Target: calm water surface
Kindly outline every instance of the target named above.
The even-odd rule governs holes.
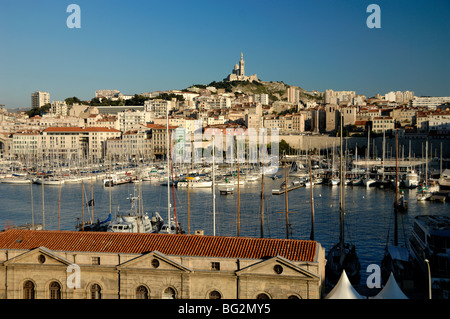
[[[33,222],[42,223],[45,215],[45,230],[75,230],[77,218],[82,219],[82,184],[63,184],[61,189],[57,186],[45,186],[43,199],[42,185],[13,185],[0,183],[0,221],[3,229],[9,225],[20,225]],[[347,186],[345,190],[346,241],[355,242],[362,267],[362,284],[367,279],[366,269],[369,264],[380,264],[387,239],[393,237],[393,206],[394,190]],[[313,185],[315,214],[315,239],[327,250],[339,240],[339,186]],[[84,183],[85,199],[91,199],[91,188],[95,198],[94,219],[103,220],[108,216],[111,198],[112,213],[130,208],[130,203],[127,198],[140,188],[137,183],[118,185],[110,189],[103,187],[102,181],[93,181]],[[272,195],[271,190],[278,187],[284,179],[274,180],[265,177],[264,236],[268,238],[286,238],[285,195]],[[259,237],[261,221],[260,208],[260,198],[261,184],[259,180],[240,187],[240,236]],[[289,219],[291,226],[291,239],[309,239],[311,227],[310,187],[302,187],[288,193]],[[205,235],[213,235],[213,202],[211,189],[190,189],[190,228],[192,233],[196,230],[204,230]],[[414,217],[418,215],[431,214],[450,214],[450,207],[448,203],[432,202],[418,202],[415,198],[416,190],[406,190],[406,195],[409,200],[409,211],[400,217],[399,239],[401,244],[409,237]],[[237,232],[237,186],[233,195],[220,195],[216,186],[216,236],[235,236]],[[151,182],[141,182],[142,207],[146,211],[157,211],[167,220],[167,187]],[[187,189],[175,188],[175,201],[177,217],[186,232],[188,223]],[[83,219],[89,220],[92,212],[86,205]],[[169,193],[172,199],[172,188]]]

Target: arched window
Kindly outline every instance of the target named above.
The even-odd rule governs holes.
[[[220,293],[218,291],[214,290],[210,292],[209,295],[209,299],[221,299],[222,297]]]
[[[101,287],[97,284],[93,284],[91,287],[90,291],[91,295],[91,299],[101,299]]]
[[[288,299],[301,299],[299,296],[295,295],[292,295],[288,296]]]
[[[23,299],[35,299],[35,286],[33,282],[31,281],[26,281],[23,286]]]
[[[162,296],[162,299],[176,299],[176,294],[174,289],[170,287],[169,287],[165,289]]]
[[[145,286],[141,285],[142,286],[137,287],[136,292],[136,299],[149,299],[149,295],[148,290]]]
[[[50,291],[50,299],[61,299],[61,287],[59,283],[54,281],[55,282],[51,282],[50,285],[49,289]]]
[[[256,299],[270,299],[270,298],[267,294],[263,293],[261,293],[257,295]]]

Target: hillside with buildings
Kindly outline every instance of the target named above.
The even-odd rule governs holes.
[[[241,54],[241,59],[225,79],[207,84],[196,84],[184,89],[125,94],[116,89],[97,89],[93,97],[85,102],[73,96],[61,101],[51,100],[49,92],[31,92],[32,112],[14,112],[0,105],[0,154],[2,158],[25,158],[48,155],[79,158],[83,156],[97,160],[124,156],[155,159],[164,157],[166,150],[165,139],[167,120],[171,129],[180,127],[192,134],[198,130],[213,127],[222,129],[231,128],[279,130],[280,138],[297,148],[304,149],[310,145],[320,148],[326,148],[335,142],[328,138],[336,138],[339,126],[339,114],[343,114],[344,135],[365,140],[369,132],[372,138],[379,136],[392,136],[397,129],[401,138],[412,140],[437,139],[433,149],[443,140],[450,137],[450,97],[416,97],[412,91],[393,91],[372,97],[367,97],[354,91],[336,91],[329,88],[323,92],[311,91],[282,82],[262,81],[255,75],[245,76],[245,62]],[[316,138],[310,144],[309,137]],[[359,147],[365,141],[358,141]]]

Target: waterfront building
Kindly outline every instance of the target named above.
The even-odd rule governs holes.
[[[320,299],[324,282],[325,262],[325,250],[317,241],[195,235],[92,232],[25,230],[11,229],[0,233],[0,277],[4,283],[0,287],[0,298],[5,299],[217,299]]]
[[[305,132],[305,123],[306,119],[305,118],[310,112],[301,111],[301,112],[293,114],[292,115],[292,128],[295,132],[299,132],[301,133]]]
[[[23,130],[13,134],[12,145],[12,150],[11,154],[25,160],[30,159],[37,155],[40,147],[41,141],[41,132],[38,130]]]
[[[69,158],[76,153],[80,158],[83,156],[88,156],[94,160],[97,160],[103,158],[105,150],[104,149],[104,142],[110,138],[120,137],[122,133],[121,131],[111,128],[97,127],[88,127],[84,128],[80,127],[48,127],[42,132],[41,139],[41,152],[47,156],[54,155]]]
[[[372,122],[372,129],[374,133],[392,133],[394,130],[394,121],[392,117],[375,117]]]
[[[151,149],[152,159],[164,159],[167,153],[167,125],[153,124],[148,124],[146,125],[149,131],[151,138]],[[177,128],[177,127],[169,125],[169,135],[171,138],[173,130]]]
[[[41,107],[46,104],[49,104],[50,102],[50,93],[46,92],[38,91],[31,93],[31,107],[33,108],[37,107],[37,108]]]

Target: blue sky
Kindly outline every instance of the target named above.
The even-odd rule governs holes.
[[[392,90],[413,90],[417,95],[450,96],[450,35],[450,0],[419,1],[337,0],[286,1],[247,0],[207,1],[198,0],[187,1],[43,0],[1,0],[0,5],[0,104],[5,104],[7,108],[30,106],[30,93],[38,90],[51,92],[51,100],[62,100],[73,95],[83,99],[92,99],[97,89],[118,89],[126,95],[159,90],[182,89],[197,83],[204,84],[225,79],[244,51],[247,74],[257,74],[262,81],[280,81],[309,90],[352,90],[368,96],[387,93]],[[373,2],[381,7],[381,29],[370,29],[366,26],[367,6]],[[81,29],[68,29],[66,7],[73,2],[81,7]]]

